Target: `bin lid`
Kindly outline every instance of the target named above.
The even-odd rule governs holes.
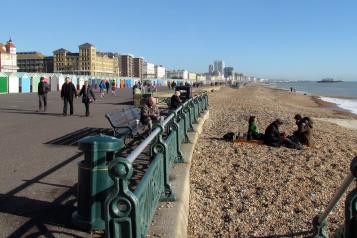
[[[80,150],[85,151],[101,151],[112,152],[117,151],[123,148],[124,146],[124,142],[122,138],[118,138],[101,134],[100,135],[94,136],[89,136],[82,139],[78,141],[79,147]]]

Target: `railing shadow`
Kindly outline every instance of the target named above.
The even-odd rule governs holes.
[[[63,117],[62,113],[56,113],[44,112],[40,112],[32,110],[23,109],[7,108],[0,108],[0,110],[6,113],[20,114],[29,115],[49,116],[62,117]]]
[[[113,136],[113,132],[112,129],[106,128],[96,128],[86,127],[79,130],[72,132],[60,137],[49,141],[44,143],[44,144],[57,145],[62,145],[77,146],[79,140],[83,138],[88,136],[92,136],[96,135],[103,134],[110,136]]]
[[[72,228],[71,221],[71,215],[76,209],[74,205],[76,201],[75,197],[77,184],[70,186],[58,184],[47,184],[53,186],[67,188],[62,194],[50,202],[33,199],[16,195],[36,183],[43,183],[40,180],[48,176],[72,162],[81,156],[84,153],[77,153],[77,154],[58,164],[30,180],[25,180],[24,183],[5,194],[0,194],[0,213],[10,214],[12,215],[29,218],[28,220],[9,235],[10,238],[21,237],[55,237],[45,224],[50,224],[61,227]],[[36,229],[35,233],[29,235],[28,233],[32,231]],[[77,234],[70,234],[75,238]]]

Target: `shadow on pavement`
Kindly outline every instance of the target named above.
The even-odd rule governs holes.
[[[60,163],[39,175],[30,180],[26,181],[21,185],[17,187],[5,194],[0,194],[0,213],[10,214],[23,217],[29,218],[24,224],[19,227],[8,236],[12,238],[19,237],[55,237],[54,233],[65,234],[74,237],[79,237],[75,234],[72,234],[68,232],[56,231],[53,233],[47,228],[46,224],[50,224],[61,227],[72,228],[71,221],[71,215],[76,209],[74,205],[76,201],[75,197],[77,184],[71,186],[56,184],[43,183],[40,180],[60,169],[80,157],[84,153],[78,153],[73,156]],[[58,187],[66,188],[66,190],[59,196],[50,202],[33,199],[22,196],[15,195],[36,183],[40,183]],[[28,233],[33,231],[36,230],[35,233],[29,235]]]
[[[134,101],[126,101],[124,102],[115,103],[111,102],[106,102],[100,104],[116,105],[134,105]]]
[[[61,113],[57,113],[41,112],[30,110],[23,109],[5,108],[0,108],[0,110],[1,110],[6,113],[11,113],[24,114],[33,115],[50,116],[63,117],[63,114]]]
[[[96,128],[86,127],[79,130],[70,133],[63,136],[44,143],[44,144],[59,145],[64,145],[77,146],[79,140],[83,138],[88,136],[92,136],[102,134],[106,135],[113,136],[113,130],[109,128]]]

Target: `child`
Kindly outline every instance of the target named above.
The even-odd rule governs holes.
[[[249,123],[247,137],[248,140],[262,140],[264,135],[263,133],[259,133],[259,131],[256,125],[256,117],[254,116],[250,116],[249,121]]]

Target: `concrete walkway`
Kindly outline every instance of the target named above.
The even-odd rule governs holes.
[[[74,209],[77,178],[77,162],[82,159],[76,146],[70,146],[48,145],[47,142],[86,127],[101,128],[106,128],[110,127],[104,116],[107,112],[130,106],[131,100],[131,89],[117,91],[118,96],[106,95],[103,100],[97,95],[97,101],[91,105],[91,117],[84,117],[84,106],[79,99],[75,99],[74,116],[62,117],[62,101],[58,93],[48,93],[48,109],[46,113],[38,113],[37,94],[26,94],[0,95],[0,149],[1,153],[0,166],[0,237],[73,237],[77,236],[88,237],[87,233],[71,229],[70,216]]]
[[[76,146],[57,145],[45,144],[48,142],[84,128],[110,128],[109,124],[103,115],[108,112],[131,106],[132,96],[132,89],[117,90],[117,96],[107,95],[102,99],[97,94],[97,101],[91,105],[91,117],[84,117],[84,106],[80,99],[76,99],[74,105],[74,115],[65,117],[61,115],[63,105],[58,92],[48,93],[48,109],[46,113],[38,112],[38,99],[36,94],[20,94],[0,95],[0,177],[1,181],[0,188],[0,237],[89,237],[88,233],[76,230],[71,224],[71,215],[76,206],[77,163],[83,159]]]

